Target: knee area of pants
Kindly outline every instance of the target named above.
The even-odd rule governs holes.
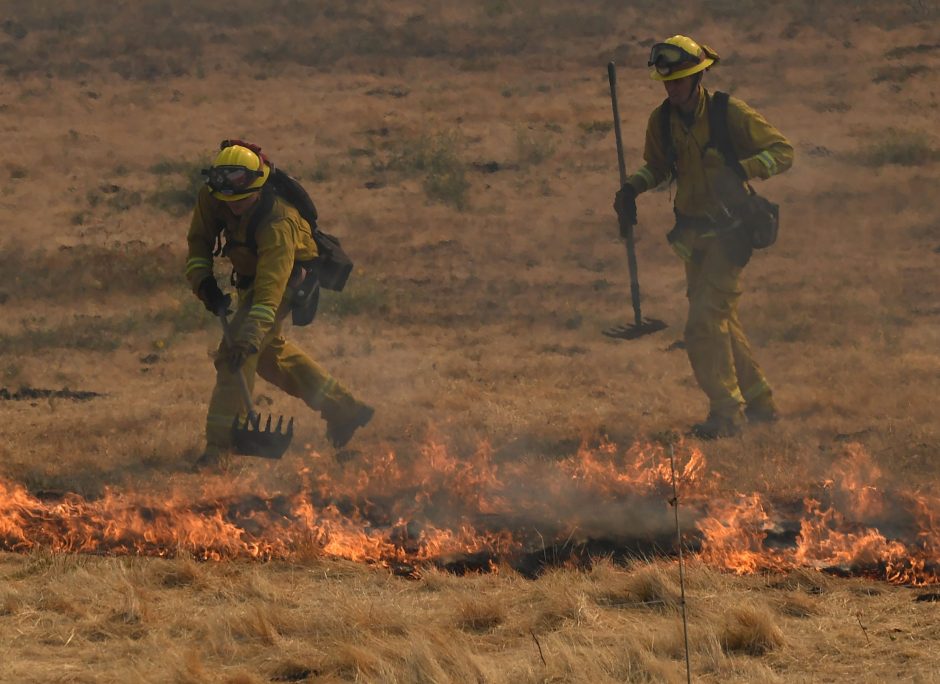
[[[701,339],[711,339],[729,334],[729,327],[726,319],[718,320],[711,318],[705,318],[693,319],[691,316],[685,328],[684,335],[686,341]]]

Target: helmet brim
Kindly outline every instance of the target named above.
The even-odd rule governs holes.
[[[661,74],[653,67],[650,72],[650,78],[656,81],[663,82],[677,80],[704,71],[716,63],[715,59],[709,57],[704,59],[700,62],[689,67],[666,75]]]

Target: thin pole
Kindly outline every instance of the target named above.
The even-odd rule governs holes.
[[[677,491],[677,481],[674,454],[674,447],[670,443],[669,450],[672,479],[673,498],[670,502],[674,509],[679,565],[680,591],[680,602],[682,617],[687,679],[687,683],[691,684],[691,672],[689,646],[684,579],[684,565],[682,547],[682,541],[679,520],[679,501]]]

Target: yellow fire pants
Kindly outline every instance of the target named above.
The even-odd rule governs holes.
[[[689,312],[685,332],[687,352],[696,380],[709,399],[711,413],[723,417],[736,416],[744,403],[770,396],[771,388],[754,357],[738,316],[737,307],[740,296],[740,277],[742,269],[730,262],[718,237],[708,237],[697,240],[690,260],[686,262],[687,292],[689,303]]]
[[[263,340],[259,353],[247,358],[240,372],[244,373],[250,391],[253,391],[256,374],[291,395],[300,398],[312,409],[320,412],[324,419],[341,421],[355,412],[359,404],[348,390],[298,347],[284,338],[282,334],[283,322],[290,309],[283,304],[276,314],[276,321]],[[226,343],[222,340],[216,360],[216,381],[209,404],[206,425],[207,449],[224,450],[231,446],[231,426],[236,415],[243,419],[245,411],[237,376],[228,368]],[[250,306],[250,298],[246,297],[229,322],[233,336],[247,316]]]

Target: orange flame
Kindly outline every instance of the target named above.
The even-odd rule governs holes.
[[[440,442],[427,442],[411,460],[386,451],[338,469],[316,452],[309,453],[311,467],[300,472],[302,486],[293,494],[269,493],[247,480],[212,484],[196,497],[182,488],[169,495],[108,490],[98,500],[67,494],[51,502],[32,495],[21,485],[0,480],[0,549],[22,552],[39,547],[64,552],[176,556],[184,554],[203,559],[289,559],[319,555],[406,568],[425,564],[493,570],[502,562],[516,566],[583,558],[593,552],[675,550],[675,531],[669,505],[672,495],[672,466],[663,446],[637,443],[624,450],[605,440],[564,459],[500,462],[485,442],[470,458],[460,458]],[[707,472],[705,456],[696,447],[680,444],[675,459],[687,545],[707,564],[740,574],[805,567],[862,574],[898,583],[923,584],[940,582],[940,498],[928,493],[883,491],[880,471],[860,447],[851,445],[816,495],[804,498],[801,514],[782,514],[801,508],[758,493],[728,495],[716,474]]]

